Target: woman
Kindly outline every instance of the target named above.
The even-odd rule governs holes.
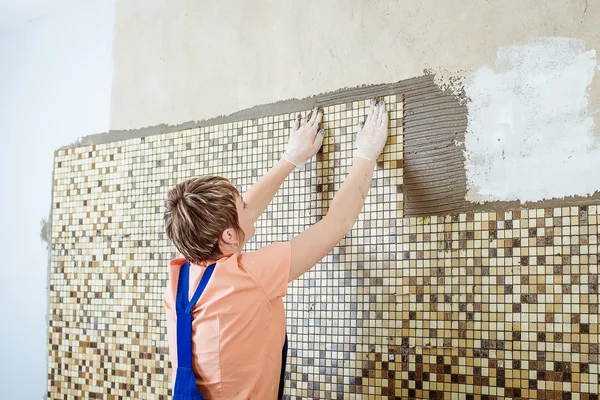
[[[324,131],[317,132],[322,115],[316,108],[308,121],[297,120],[292,130],[287,148],[280,161],[242,196],[226,178],[210,176],[191,179],[174,187],[169,193],[164,214],[167,235],[184,257],[171,261],[169,268],[169,280],[164,297],[170,357],[173,368],[174,399],[282,399],[287,343],[283,298],[286,294],[287,284],[310,269],[329,253],[353,226],[362,208],[371,183],[376,161],[387,140],[388,116],[383,101],[373,102],[365,123],[359,126],[354,161],[342,186],[335,196],[325,217],[290,241],[274,243],[253,252],[242,252],[244,245],[255,232],[254,223],[266,208],[289,173],[313,157],[322,145]]]

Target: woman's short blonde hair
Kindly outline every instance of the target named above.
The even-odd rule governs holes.
[[[223,177],[213,176],[203,176],[191,179],[177,185],[171,189],[165,202],[164,220],[167,236],[188,261],[198,263],[217,260],[223,255],[220,249],[219,240],[223,232],[232,227],[243,241],[244,233],[239,224],[238,214],[236,204],[236,196],[239,196],[239,192],[231,182]]]

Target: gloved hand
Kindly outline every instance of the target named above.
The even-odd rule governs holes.
[[[354,156],[364,158],[375,164],[378,157],[382,151],[386,143],[388,134],[388,115],[383,100],[376,105],[373,99],[370,111],[364,123],[359,123],[357,129],[356,150]]]
[[[293,164],[301,170],[308,160],[312,158],[318,151],[322,145],[324,134],[324,130],[317,131],[320,122],[322,118],[322,111],[315,108],[312,112],[308,121],[299,115],[295,121],[292,129],[286,150],[281,157]]]

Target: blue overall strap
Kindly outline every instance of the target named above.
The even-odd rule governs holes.
[[[191,311],[194,306],[204,291],[214,271],[215,263],[207,267],[195,292],[190,302],[188,301],[189,291],[189,279],[190,263],[186,263],[180,268],[176,301],[177,325],[177,341],[178,367],[191,368],[192,362],[192,319]]]

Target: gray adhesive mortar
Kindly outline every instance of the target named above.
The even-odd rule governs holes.
[[[490,202],[482,204],[465,201],[467,186],[464,164],[464,137],[467,127],[467,108],[461,94],[455,95],[450,90],[444,91],[435,83],[433,71],[425,71],[426,75],[394,83],[347,88],[302,99],[293,99],[257,106],[228,115],[200,121],[192,121],[178,125],[162,125],[132,130],[113,130],[107,133],[87,136],[61,149],[98,144],[179,131],[193,128],[220,124],[312,109],[316,106],[325,106],[395,94],[404,94],[404,184],[405,216],[447,215],[470,211],[503,211],[519,208],[538,208],[583,205],[600,200],[600,191],[588,197],[577,196],[528,203],[512,202]],[[52,233],[48,228],[44,228],[48,237]]]

